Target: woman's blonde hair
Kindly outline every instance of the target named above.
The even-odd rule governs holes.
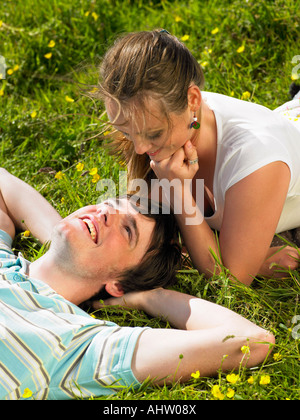
[[[107,52],[100,67],[99,92],[103,100],[111,99],[115,101],[127,120],[135,118],[132,106],[134,102],[139,112],[146,112],[146,106],[145,99],[150,96],[159,101],[161,114],[169,121],[169,113],[182,113],[188,105],[188,89],[193,83],[202,89],[204,84],[204,77],[201,67],[188,49],[174,36],[163,30],[154,30],[126,34],[118,39]],[[149,168],[149,155],[139,155],[135,152],[133,143],[122,135],[118,133],[111,144],[113,153],[117,154],[127,165],[129,180],[141,178],[148,181],[155,176]]]

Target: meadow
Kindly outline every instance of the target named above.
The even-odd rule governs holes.
[[[261,104],[273,109],[290,99],[288,92],[291,81],[298,78],[297,64],[300,60],[299,34],[300,30],[300,0],[191,0],[187,1],[171,0],[1,0],[0,9],[0,123],[0,165],[38,189],[64,217],[81,206],[96,202],[99,196],[96,185],[100,179],[109,178],[118,183],[119,171],[127,169],[109,154],[105,145],[109,136],[103,105],[91,99],[83,87],[97,85],[97,66],[105,51],[117,36],[125,32],[164,28],[186,43],[204,69],[206,82],[205,89]],[[300,397],[299,305],[300,271],[285,272],[283,280],[257,278],[249,288],[231,282],[225,268],[220,276],[214,276],[208,281],[196,272],[187,257],[178,273],[176,289],[228,307],[273,332],[276,338],[276,344],[272,356],[261,365],[251,369],[242,368],[231,375],[221,370],[216,378],[203,378],[195,372],[188,384],[163,387],[142,385],[139,390],[123,389],[110,399],[129,400],[209,400],[213,399],[260,400],[296,400]],[[142,312],[110,307],[95,313],[96,317],[109,319],[121,325],[171,327],[159,319],[150,318]],[[45,251],[29,232],[21,232],[14,245],[17,253],[21,248],[26,258],[33,260]]]

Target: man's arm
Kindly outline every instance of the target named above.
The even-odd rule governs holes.
[[[53,227],[61,220],[61,217],[45,198],[40,195],[37,191],[26,183],[12,175],[4,169],[0,167],[0,229],[6,231],[13,239],[15,235],[15,230],[24,230],[28,229],[35,237],[39,239],[42,243],[50,239],[50,235]]]
[[[267,356],[274,341],[273,335],[237,314],[225,308],[198,298],[170,290],[156,289],[150,291],[131,293],[117,299],[110,299],[105,303],[112,303],[117,302],[132,308],[141,309],[153,316],[161,316],[169,321],[176,329],[150,329],[143,332],[140,337],[136,347],[132,364],[133,373],[140,382],[149,378],[158,383],[171,383],[178,380],[186,381],[191,378],[191,373],[199,370],[202,376],[212,376],[217,374],[218,369],[229,370],[239,368],[241,362],[247,361],[247,367],[254,366],[262,362]],[[246,355],[241,352],[241,346],[249,346],[250,353]]]

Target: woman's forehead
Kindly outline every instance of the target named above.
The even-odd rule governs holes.
[[[140,100],[133,98],[123,103],[110,98],[105,101],[105,105],[109,119],[114,126],[119,127],[130,127],[134,126],[135,130],[139,130],[144,129],[145,126],[153,126],[160,125],[166,122],[166,118],[162,110],[161,101],[147,96],[146,97],[141,104]]]

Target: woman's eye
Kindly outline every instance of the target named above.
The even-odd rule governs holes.
[[[149,140],[153,140],[152,141],[160,138],[162,134],[162,132],[158,132],[147,136]]]

